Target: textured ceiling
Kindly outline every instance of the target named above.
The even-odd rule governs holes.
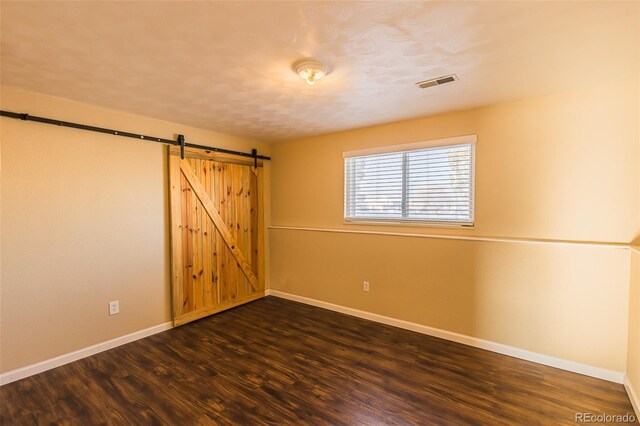
[[[272,141],[314,135],[539,95],[625,77],[638,76],[640,2],[625,2],[204,2],[1,2],[1,78],[3,84],[227,133]],[[311,87],[290,70],[293,61],[310,56],[326,62],[333,72]],[[453,73],[458,74],[459,82],[424,90],[416,89],[414,82]]]

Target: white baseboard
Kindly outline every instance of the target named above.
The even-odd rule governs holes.
[[[334,311],[404,329],[487,350],[557,368],[597,378],[622,384],[624,379],[624,372],[609,370],[546,355],[533,352],[494,342],[427,326],[364,311],[309,298],[267,288],[264,295],[270,295]]]
[[[104,351],[110,349],[147,337],[172,328],[172,322],[167,322],[146,329],[135,332],[103,342],[72,352],[53,358],[31,365],[0,374],[0,386],[52,369],[72,362]]]
[[[640,419],[640,394],[636,393],[636,389],[632,385],[629,379],[628,375],[625,375],[624,380],[624,385],[632,405],[635,411],[637,419]]]

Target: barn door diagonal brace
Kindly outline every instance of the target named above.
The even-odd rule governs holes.
[[[181,158],[184,159],[184,147],[199,149],[209,152],[214,152],[234,155],[251,158],[254,158],[257,167],[257,159],[270,160],[270,156],[258,155],[255,149],[250,153],[202,145],[191,143],[185,141],[184,135],[180,134],[176,140],[116,130],[94,126],[59,120],[22,113],[0,110],[0,117],[4,117],[53,125],[100,133],[108,134],[159,143],[167,144],[175,146],[180,146],[181,152]]]

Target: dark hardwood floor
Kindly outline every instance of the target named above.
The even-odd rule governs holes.
[[[278,424],[309,425],[456,425],[471,424],[494,425],[574,424],[575,413],[614,414],[634,413],[623,386],[301,304],[272,297],[268,297],[249,304],[43,373],[0,388],[0,421],[1,425],[24,424],[122,424],[133,425],[156,424],[184,425],[195,424],[273,425]]]

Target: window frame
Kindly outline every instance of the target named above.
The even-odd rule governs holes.
[[[475,164],[477,135],[465,135],[454,137],[422,141],[410,143],[393,145],[343,152],[343,214],[344,224],[409,226],[414,227],[419,226],[457,228],[475,228],[476,191]],[[383,154],[399,153],[441,147],[452,147],[458,145],[470,145],[470,171],[471,185],[470,208],[470,221],[432,220],[394,218],[360,218],[348,217],[348,201],[349,191],[347,183],[349,178],[346,173],[346,162],[348,158],[361,157]],[[404,193],[401,197],[406,200]]]

